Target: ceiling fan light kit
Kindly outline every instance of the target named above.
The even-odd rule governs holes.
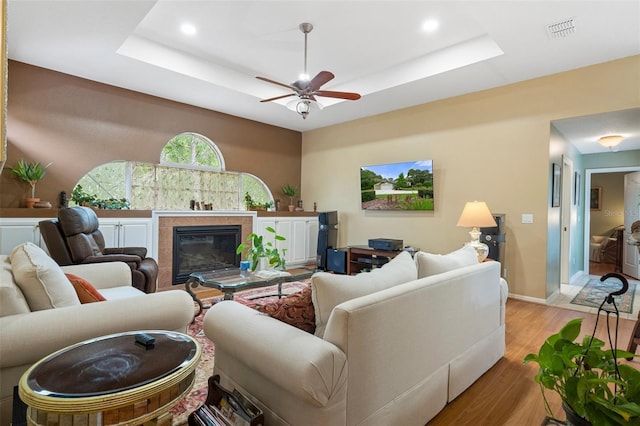
[[[304,50],[304,73],[301,75],[307,78],[298,80],[290,84],[281,83],[265,77],[258,76],[255,78],[287,88],[295,92],[262,100],[259,102],[268,102],[297,95],[297,99],[287,103],[287,108],[297,112],[305,120],[312,109],[322,110],[322,105],[316,100],[315,96],[337,98],[347,100],[358,100],[362,96],[358,93],[320,90],[320,87],[335,77],[334,74],[328,71],[321,71],[312,79],[308,81],[307,64],[307,39],[308,33],[312,31],[313,25],[309,23],[300,23],[299,28],[305,37]]]

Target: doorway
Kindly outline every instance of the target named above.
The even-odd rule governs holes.
[[[616,265],[606,267],[603,265],[599,267],[590,262],[593,257],[591,253],[592,247],[591,237],[592,213],[604,219],[600,232],[596,231],[596,234],[602,233],[602,237],[611,238],[618,226],[625,228],[633,214],[638,215],[638,211],[632,212],[628,205],[635,200],[628,194],[632,191],[625,190],[624,175],[640,171],[640,165],[630,167],[617,167],[585,170],[585,199],[589,201],[594,174],[619,174],[620,188],[615,189],[621,196],[624,201],[614,204],[613,208],[603,205],[593,209],[587,201],[584,206],[584,258],[583,271],[588,275],[600,275],[608,272],[616,272]],[[603,241],[603,261],[599,263],[612,265],[614,259],[620,261],[618,272],[623,272],[621,267],[624,259],[632,257],[637,261],[637,254],[633,257],[629,250],[636,248],[625,244],[625,238],[629,232],[619,233],[618,237],[623,239],[621,246],[622,253],[611,254],[617,249],[612,241]],[[599,197],[603,197],[605,193],[601,193]],[[630,278],[638,279],[637,275]]]

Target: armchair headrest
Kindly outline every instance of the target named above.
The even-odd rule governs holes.
[[[63,233],[67,237],[82,233],[87,234],[91,234],[97,230],[99,225],[98,219],[96,213],[91,208],[79,206],[60,209],[58,213],[58,220]]]

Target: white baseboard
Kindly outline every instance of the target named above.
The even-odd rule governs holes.
[[[518,295],[510,293],[508,298],[511,298],[528,302],[536,303],[541,304],[546,304],[546,300],[544,299],[537,298],[526,296]]]

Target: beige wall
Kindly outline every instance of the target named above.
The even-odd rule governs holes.
[[[297,132],[98,83],[14,61],[9,61],[8,108],[8,166],[12,166],[23,157],[27,161],[52,162],[44,179],[36,186],[36,197],[50,201],[57,207],[60,191],[66,191],[68,195],[81,177],[96,166],[114,160],[133,160],[157,163],[162,149],[169,139],[182,132],[191,131],[207,136],[217,144],[225,159],[227,170],[249,172],[259,177],[269,186],[275,197],[285,200],[279,189],[287,183],[300,187],[301,134]],[[0,207],[22,207],[30,186],[14,178],[6,166],[0,181]]]
[[[340,222],[339,245],[365,244],[370,237],[401,238],[407,244],[432,252],[446,253],[459,247],[469,239],[467,229],[456,228],[456,223],[466,201],[484,200],[493,212],[506,214],[507,241],[505,266],[511,293],[532,298],[545,298],[547,260],[546,255],[548,228],[550,161],[550,122],[554,120],[640,106],[640,56],[620,60],[402,110],[305,133],[302,140],[302,190],[308,200],[317,202],[319,210],[338,210]],[[359,168],[364,165],[432,158],[434,162],[435,212],[374,212],[361,210],[359,199]],[[534,224],[521,224],[522,213],[534,214]]]

